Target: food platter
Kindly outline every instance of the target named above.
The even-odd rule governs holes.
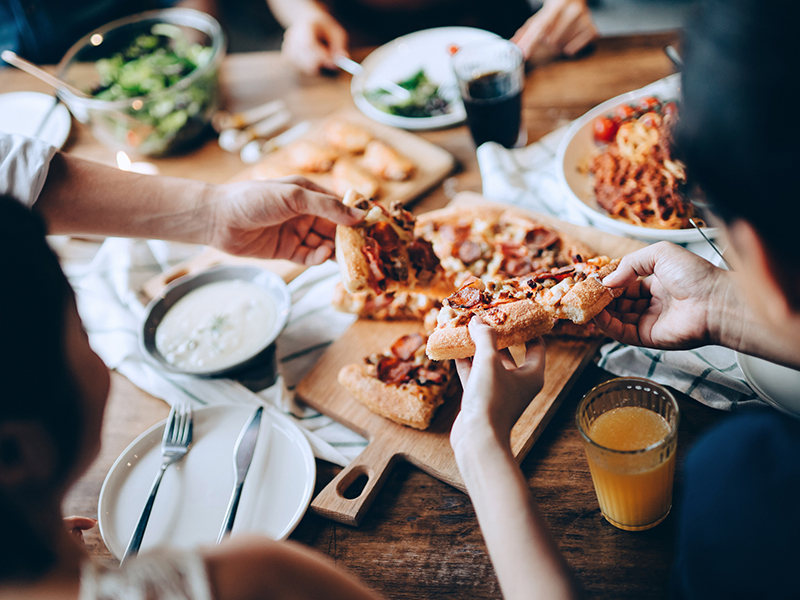
[[[459,46],[499,37],[491,32],[469,27],[444,27],[424,30],[400,37],[372,52],[362,63],[363,72],[353,77],[351,87],[354,102],[363,113],[374,120],[403,129],[414,130],[424,130],[444,128],[459,124],[466,119],[466,113],[458,93],[456,80],[450,64],[450,47],[455,44]],[[378,87],[378,81],[385,80],[396,82],[406,79],[421,69],[443,89],[443,94],[450,102],[450,112],[437,116],[414,118],[399,116],[382,111],[366,98],[367,92]]]
[[[694,229],[671,230],[644,227],[625,222],[611,217],[597,203],[594,196],[592,177],[588,170],[589,159],[598,152],[593,135],[593,123],[596,118],[612,112],[618,106],[634,102],[645,96],[653,95],[666,100],[677,99],[680,95],[680,75],[676,74],[663,79],[644,88],[623,94],[604,102],[574,121],[562,140],[557,151],[556,162],[559,180],[568,202],[578,209],[595,225],[609,231],[642,239],[655,241],[664,240],[680,243],[702,241],[701,233]],[[716,228],[705,228],[705,234],[713,238],[717,233]]]

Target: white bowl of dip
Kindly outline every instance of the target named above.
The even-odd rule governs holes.
[[[178,279],[163,290],[148,306],[140,337],[140,345],[145,356],[158,367],[173,372],[207,377],[218,376],[248,367],[257,361],[258,357],[274,343],[286,324],[291,308],[291,298],[285,282],[275,273],[252,266],[222,266]]]

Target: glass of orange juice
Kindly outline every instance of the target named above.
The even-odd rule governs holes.
[[[671,509],[679,415],[678,405],[672,393],[645,378],[616,378],[596,386],[582,399],[577,412],[577,425],[581,434],[601,512],[611,524],[621,529],[635,531],[652,528],[664,520]]]

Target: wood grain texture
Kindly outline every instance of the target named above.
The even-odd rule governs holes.
[[[345,524],[358,525],[380,490],[390,468],[400,459],[408,461],[434,477],[464,492],[464,486],[449,443],[449,431],[457,410],[457,399],[451,398],[445,404],[428,431],[419,431],[396,424],[375,414],[354,399],[336,380],[341,368],[389,346],[398,337],[421,327],[414,323],[358,320],[329,348],[296,390],[298,398],[320,411],[364,435],[370,442],[364,453],[336,477],[312,502],[312,510]],[[544,388],[533,400],[512,430],[512,449],[519,462],[525,457],[569,391],[576,378],[602,343],[602,339],[555,339],[548,341]],[[582,242],[597,253],[618,257],[641,247],[643,243],[590,228],[576,226],[536,213],[514,208],[518,214],[536,219]],[[491,203],[478,194],[466,192],[456,196],[449,206],[476,208],[496,208],[497,204]],[[361,493],[346,497],[347,490],[359,476],[366,477],[368,482]]]

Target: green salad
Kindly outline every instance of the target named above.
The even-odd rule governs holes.
[[[213,69],[194,80],[191,85],[173,87],[193,71],[207,66],[213,57],[213,48],[197,43],[191,43],[178,27],[164,22],[152,26],[150,34],[139,35],[123,50],[109,57],[98,60],[94,65],[101,81],[89,93],[96,99],[110,101],[132,98],[141,98],[141,102],[134,101],[131,107],[123,110],[104,113],[106,129],[111,129],[115,138],[134,148],[137,152],[151,156],[163,154],[195,138],[207,124],[211,113],[217,107],[217,71]]]
[[[450,102],[442,96],[440,86],[429,79],[424,70],[420,70],[411,77],[403,81],[397,82],[399,86],[409,91],[412,95],[406,100],[400,100],[384,89],[374,89],[366,92],[365,96],[376,108],[393,115],[411,118],[425,118],[449,113]]]

